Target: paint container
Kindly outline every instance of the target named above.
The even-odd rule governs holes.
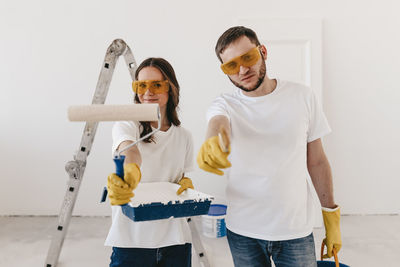
[[[202,226],[202,232],[204,236],[214,238],[218,238],[226,236],[226,226],[225,222],[226,212],[227,206],[222,204],[211,204],[207,215],[203,215],[201,216]]]

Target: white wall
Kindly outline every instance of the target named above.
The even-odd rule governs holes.
[[[0,78],[0,116],[1,120],[0,141],[0,215],[45,215],[58,214],[66,189],[67,175],[63,167],[72,157],[79,145],[84,124],[67,122],[65,109],[72,104],[90,104],[106,49],[113,39],[122,38],[129,44],[138,62],[150,56],[160,56],[169,60],[174,67],[182,89],[181,114],[183,125],[193,132],[196,152],[203,141],[206,126],[204,116],[207,106],[217,94],[231,91],[231,85],[220,71],[213,49],[218,36],[240,18],[323,18],[323,93],[324,109],[334,132],[324,139],[325,147],[333,169],[336,199],[345,214],[376,214],[399,213],[400,209],[400,171],[398,154],[400,145],[396,136],[400,136],[399,106],[400,94],[398,79],[400,72],[400,40],[398,32],[400,19],[397,13],[400,5],[394,1],[351,1],[289,0],[269,2],[265,1],[212,0],[202,1],[4,1],[0,1]],[[109,215],[109,205],[97,203],[106,177],[114,168],[111,158],[111,123],[101,123],[90,155],[74,213],[85,215]],[[121,58],[116,69],[106,103],[130,103],[132,97],[128,72]],[[225,178],[209,175],[197,169],[192,175],[197,189],[219,196],[224,196]]]

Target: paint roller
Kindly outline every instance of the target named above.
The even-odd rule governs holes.
[[[116,165],[116,174],[123,179],[124,176],[123,165],[125,157],[121,153],[127,150],[141,141],[147,138],[161,129],[161,117],[158,104],[140,104],[118,105],[113,105],[91,104],[93,105],[70,106],[68,110],[68,117],[70,121],[83,121],[91,123],[102,121],[158,121],[158,128],[149,133],[123,149],[115,152],[113,159]],[[205,194],[196,193],[196,199],[187,199],[183,201],[170,201],[166,204],[158,202],[144,204],[134,207],[127,204],[121,205],[122,213],[133,221],[143,221],[163,219],[174,217],[187,217],[207,214],[213,197]],[[102,197],[102,202],[104,202],[107,196],[107,190],[105,186]],[[226,141],[227,136],[225,132],[221,137],[221,141]]]
[[[147,138],[161,129],[161,117],[158,104],[137,104],[115,105],[91,104],[93,105],[80,105],[70,106],[68,109],[68,120],[73,121],[97,122],[102,121],[158,121],[158,128],[147,134],[128,146],[119,151],[116,151],[113,157],[116,167],[116,174],[123,179],[124,175],[123,165],[125,157],[121,153],[129,149],[141,141]],[[107,194],[106,186],[102,195],[101,202],[105,201]]]

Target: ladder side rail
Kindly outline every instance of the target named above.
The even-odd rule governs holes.
[[[128,45],[123,55],[124,57],[125,62],[128,68],[130,75],[132,79],[132,81],[135,81],[135,73],[137,68],[137,64],[134,57],[132,52]]]
[[[189,227],[191,231],[192,238],[192,242],[194,247],[194,249],[199,259],[200,263],[202,267],[210,267],[210,264],[207,257],[206,252],[202,244],[201,239],[196,226],[195,223],[192,218],[187,218],[187,220]]]
[[[75,204],[86,165],[86,160],[90,152],[91,147],[93,143],[98,124],[98,122],[89,122],[91,123],[86,123],[78,152],[74,156],[74,161],[71,161],[66,164],[66,170],[69,175],[68,187],[63,201],[60,213],[58,217],[58,224],[50,245],[45,264],[46,267],[53,267],[57,264],[71,218],[72,212]],[[92,102],[92,104],[104,104],[108,91],[111,80],[118,58],[126,49],[126,44],[121,40],[116,40],[108,47],[106,54],[96,87]]]

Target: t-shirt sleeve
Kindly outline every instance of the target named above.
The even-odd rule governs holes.
[[[222,115],[227,117],[230,121],[229,113],[228,115],[226,103],[224,99],[222,97],[218,97],[212,102],[207,111],[206,116],[207,123],[214,117],[218,115]]]
[[[139,127],[135,123],[128,121],[118,121],[113,125],[112,132],[112,138],[113,142],[112,149],[112,153],[114,153],[120,144],[124,141],[135,141],[139,139]]]
[[[194,150],[193,139],[192,135],[188,130],[187,133],[187,143],[186,152],[184,169],[184,173],[186,173],[194,170]]]
[[[307,142],[311,142],[320,138],[326,135],[331,132],[331,129],[329,125],[326,117],[323,111],[322,106],[318,98],[312,90],[311,91],[308,104],[309,108],[309,122]]]

